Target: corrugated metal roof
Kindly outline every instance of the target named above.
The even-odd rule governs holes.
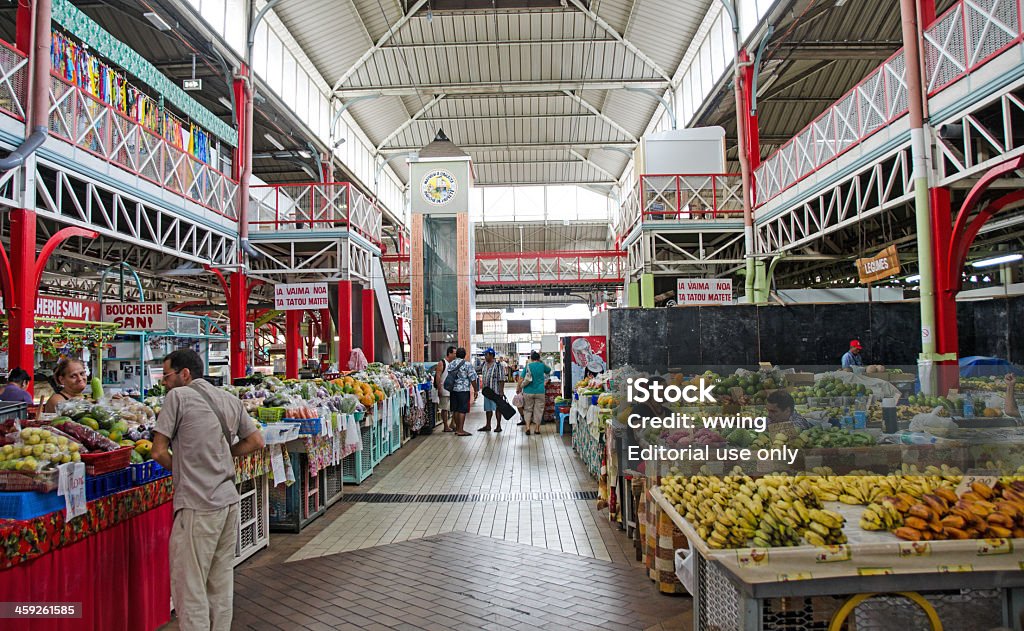
[[[604,250],[609,248],[610,240],[610,231],[608,223],[572,222],[567,225],[549,222],[519,222],[515,223],[491,223],[475,224],[475,248],[478,253],[495,252],[532,252],[586,250]]]
[[[666,84],[663,73],[672,75],[713,0],[592,0],[589,5],[599,21],[569,3],[565,9],[418,13],[398,27],[406,3],[374,0],[306,0],[300,3],[281,3],[274,10],[331,85],[344,76],[342,97],[384,89],[386,96],[354,105],[349,111],[370,139],[384,150],[421,147],[430,142],[438,127],[444,127],[450,138],[482,163],[476,170],[478,184],[569,182],[606,182],[621,174],[627,159],[592,147],[604,143],[631,143],[644,132],[657,105],[652,96],[620,89],[625,84],[654,86]],[[358,61],[383,37],[386,41],[359,65]],[[478,155],[480,145],[488,147],[486,157]],[[617,34],[629,40],[635,49],[618,40]],[[395,165],[401,177],[406,175],[403,165]],[[570,90],[580,97],[567,96],[560,90]],[[447,95],[435,103],[431,102],[439,94]]]

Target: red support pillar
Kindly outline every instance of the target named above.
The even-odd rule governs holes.
[[[21,52],[26,55],[30,54],[32,33],[33,33],[33,3],[29,1],[19,2],[16,14],[15,37],[15,47]]]
[[[347,371],[352,348],[352,281],[339,281],[338,286],[338,347],[338,365],[340,371]]]
[[[949,280],[955,271],[950,268],[956,263],[949,258],[949,247],[952,237],[951,195],[949,188],[933,188],[929,190],[932,227],[932,250],[935,290],[935,332],[936,350],[937,354],[958,353],[958,334],[956,310],[956,288],[950,286]],[[959,389],[959,366],[957,360],[944,360],[937,363],[939,393],[944,396],[951,389]]]
[[[761,163],[758,118],[757,114],[751,112],[753,100],[753,79],[756,68],[752,65],[742,66],[742,103],[744,110],[743,114],[746,119],[746,127],[747,152],[751,170],[756,170]],[[740,51],[739,56],[741,62],[746,63],[750,61],[749,55],[745,49]]]
[[[285,376],[289,379],[297,379],[301,360],[302,342],[301,327],[303,311],[299,310],[286,310],[285,341],[285,347],[286,367]]]
[[[13,209],[10,213],[10,230],[11,238],[10,249],[11,295],[7,304],[8,322],[8,364],[10,368],[21,367],[33,375],[34,361],[34,349],[33,340],[37,287],[34,277],[36,261],[36,212],[24,209]]]
[[[246,377],[247,353],[245,334],[248,296],[247,280],[243,272],[237,271],[230,274],[230,285],[225,287],[226,296],[228,301],[230,347],[229,355],[230,371],[233,380]]]
[[[367,361],[371,363],[375,361],[375,292],[371,289],[362,289],[362,296],[361,304],[362,312],[362,349]]]

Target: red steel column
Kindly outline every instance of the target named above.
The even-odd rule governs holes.
[[[34,276],[36,257],[36,214],[32,211],[24,209],[12,209],[10,213],[10,266],[13,283],[10,301],[7,307],[9,331],[8,336],[8,364],[10,368],[21,367],[33,375],[34,359],[33,332],[34,328],[37,288]]]
[[[31,1],[18,2],[18,6],[16,15],[15,46],[19,51],[26,55],[30,53],[31,40],[33,29],[33,6]]]
[[[230,342],[229,361],[232,380],[246,377],[247,358],[245,334],[247,321],[247,304],[248,300],[247,281],[245,274],[239,271],[231,272],[227,294],[229,321],[229,332]]]
[[[362,315],[362,335],[361,339],[362,349],[367,361],[371,363],[375,361],[375,292],[371,289],[362,289],[361,309]]]
[[[352,349],[352,281],[339,281],[338,286],[338,351],[338,364],[340,372],[349,370],[348,363]]]
[[[953,275],[950,268],[958,263],[949,259],[949,247],[952,237],[951,196],[949,188],[939,188],[929,189],[932,229],[932,250],[935,287],[935,329],[936,353],[941,354],[951,353],[956,355],[959,350],[956,298],[956,288],[950,286],[949,280]],[[956,360],[937,361],[938,391],[943,397],[951,389],[959,389],[959,366]]]
[[[291,379],[297,379],[301,360],[301,348],[302,344],[301,327],[303,311],[299,310],[287,310],[286,315],[285,336],[286,378]]]
[[[753,77],[756,70],[752,64],[742,66],[742,96],[743,114],[746,118],[747,153],[750,164],[750,168],[752,172],[760,166],[760,148],[758,118],[757,114],[751,112],[752,104]],[[745,64],[751,61],[747,51],[743,48],[739,55],[741,63]],[[753,190],[756,191],[756,185]]]
[[[333,330],[331,314],[329,309],[320,309],[321,337],[322,342],[328,350],[328,363],[330,363],[330,356],[332,355],[333,343]],[[317,360],[321,359],[318,353]]]

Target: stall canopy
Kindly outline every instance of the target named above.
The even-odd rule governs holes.
[[[980,356],[972,356],[960,358],[959,363],[961,377],[972,377],[1001,376],[1011,372],[1016,375],[1024,375],[1024,371],[1001,358]]]

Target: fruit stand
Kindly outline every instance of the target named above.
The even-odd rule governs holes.
[[[676,567],[680,579],[694,597],[694,629],[753,629],[808,628],[813,624],[824,625],[838,615],[849,615],[859,628],[871,628],[884,620],[889,628],[928,628],[930,615],[942,621],[946,628],[973,628],[1014,627],[1024,609],[1024,579],[1017,550],[1024,540],[992,537],[992,531],[978,533],[990,538],[908,541],[882,530],[867,530],[856,525],[862,518],[863,508],[836,502],[814,502],[815,483],[807,481],[802,492],[788,482],[745,479],[739,487],[716,478],[666,478],[649,494],[687,539],[688,547],[677,552]],[[763,494],[772,499],[758,516],[756,506],[735,514],[744,523],[736,527],[696,525],[679,512],[689,510],[684,497],[694,497],[687,489],[700,493],[705,484],[711,489],[717,484],[736,492],[735,497],[756,498]],[[940,486],[935,477],[919,477],[937,493],[924,493],[908,511],[949,511],[956,496],[951,483]],[[755,543],[729,541],[724,533],[742,531],[756,523]],[[934,534],[955,528],[944,523],[960,524],[959,517],[953,514],[935,522]],[[1001,490],[1016,498],[1010,487],[982,487],[994,501]],[[832,545],[810,545],[806,535],[816,539],[825,538]],[[794,515],[775,507],[800,504]],[[882,593],[887,597],[863,599],[856,595]],[[731,522],[731,506],[720,520]],[[738,500],[740,506],[748,506],[757,499]]]

